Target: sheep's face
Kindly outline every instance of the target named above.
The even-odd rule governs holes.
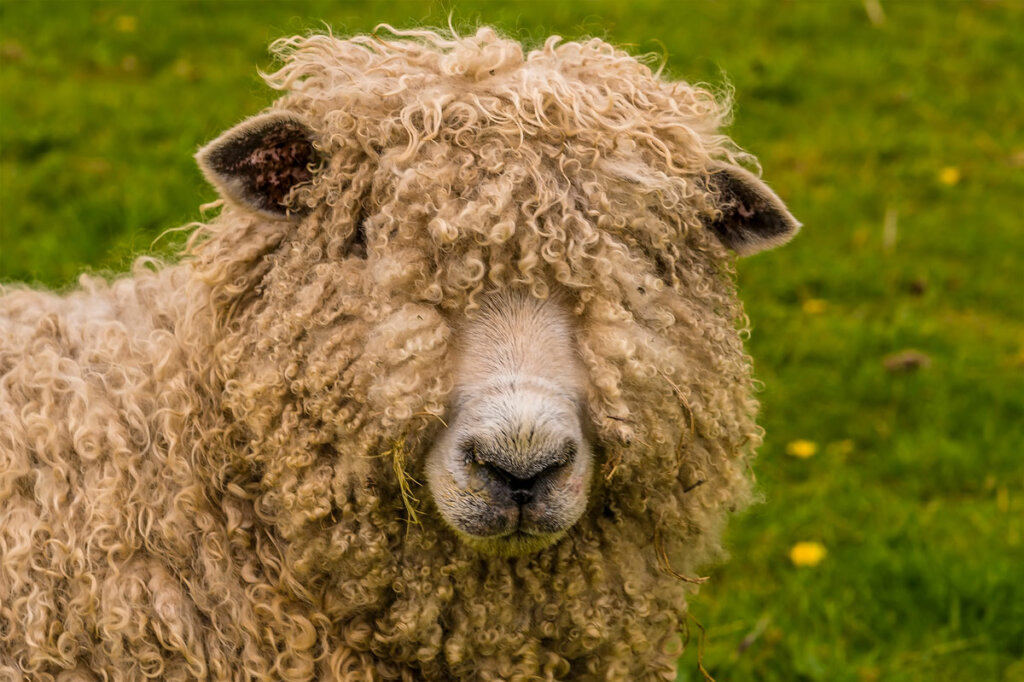
[[[201,254],[225,298],[227,385],[222,400],[250,461],[242,473],[258,472],[259,509],[302,558],[293,567],[358,573],[399,546],[455,554],[451,529],[463,540],[458,556],[542,554],[561,537],[596,545],[628,525],[637,542],[682,549],[688,566],[713,553],[725,508],[741,506],[748,493],[746,458],[758,441],[749,363],[742,346],[743,312],[734,292],[729,249],[743,255],[785,242],[800,227],[769,187],[734,163],[741,155],[719,129],[728,112],[707,90],[661,80],[640,62],[598,41],[560,46],[554,41],[525,58],[520,47],[485,30],[472,40],[390,44],[369,38],[340,41],[321,35],[301,41],[270,83],[289,91],[270,112],[246,121],[211,143],[197,156],[205,173],[229,202],[228,215]],[[429,510],[419,531],[409,532],[407,517]]]
[[[464,322],[457,339],[454,384],[446,425],[429,452],[426,469],[431,494],[441,515],[470,545],[486,553],[519,554],[542,548],[561,537],[586,509],[593,457],[586,402],[586,373],[576,348],[574,323],[563,304],[513,293],[488,298],[480,311]]]

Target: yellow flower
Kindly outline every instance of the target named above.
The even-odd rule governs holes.
[[[941,169],[939,176],[940,183],[950,186],[957,184],[961,177],[959,169],[952,166],[948,166]]]
[[[808,314],[821,314],[827,309],[827,302],[822,299],[811,298],[813,299],[808,299],[803,302],[802,307],[803,311]]]
[[[818,447],[815,442],[801,439],[792,441],[786,445],[786,450],[787,454],[794,457],[805,459],[813,456],[817,453]]]
[[[789,558],[795,566],[806,567],[814,567],[821,563],[827,555],[827,549],[820,543],[811,541],[797,542],[789,551]]]

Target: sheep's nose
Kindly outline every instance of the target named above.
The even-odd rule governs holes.
[[[577,447],[570,439],[557,448],[526,457],[518,456],[514,453],[484,449],[474,446],[470,448],[472,462],[486,472],[492,486],[505,490],[517,505],[525,505],[533,499],[535,493],[542,484],[572,463],[576,455]]]
[[[493,478],[507,488],[513,501],[520,505],[526,504],[532,500],[533,496],[533,489],[538,479],[542,476],[544,472],[532,477],[525,478],[521,478],[511,473],[496,465],[484,464],[489,468],[489,472]]]

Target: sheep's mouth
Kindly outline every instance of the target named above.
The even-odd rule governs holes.
[[[431,481],[431,490],[440,515],[466,545],[485,555],[517,556],[536,552],[557,542],[578,520],[587,506],[588,494],[588,465],[573,467],[564,465],[547,469],[548,473],[536,480],[515,479],[489,474],[486,467],[468,466],[460,459],[454,459],[451,469],[441,469],[441,476],[435,472]]]
[[[540,533],[527,531],[520,527],[505,534],[485,537],[468,534],[460,531],[459,535],[469,546],[483,554],[505,557],[521,556],[537,552],[555,543],[564,537],[567,532],[561,531],[550,533]]]
[[[463,543],[482,554],[496,556],[519,556],[539,551],[559,541],[575,523],[576,518],[564,518],[559,514],[551,515],[548,509],[529,504],[524,506],[486,504],[469,514],[452,514],[453,508],[442,510],[442,515]]]

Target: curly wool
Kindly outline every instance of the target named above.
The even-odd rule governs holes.
[[[439,680],[674,679],[688,591],[699,567],[722,557],[720,537],[726,514],[750,501],[748,461],[760,440],[749,362],[741,346],[744,321],[727,252],[701,224],[718,200],[705,183],[711,162],[741,156],[723,133],[729,106],[702,88],[662,79],[641,62],[601,41],[561,42],[554,37],[532,52],[484,27],[470,38],[418,30],[340,40],[324,34],[276,42],[284,66],[265,80],[284,93],[272,108],[299,114],[315,132],[323,167],[289,198],[302,221],[272,220],[230,203],[212,223],[197,226],[184,259],[173,266],[140,259],[131,275],[109,283],[89,277],[69,296],[8,287],[0,300],[0,672],[48,681],[69,670],[106,679]],[[422,460],[446,413],[455,327],[485,293],[514,286],[542,298],[556,292],[571,302],[590,383],[588,406],[602,467],[588,511],[561,543],[530,556],[508,559],[481,556],[459,542],[430,507]]]

